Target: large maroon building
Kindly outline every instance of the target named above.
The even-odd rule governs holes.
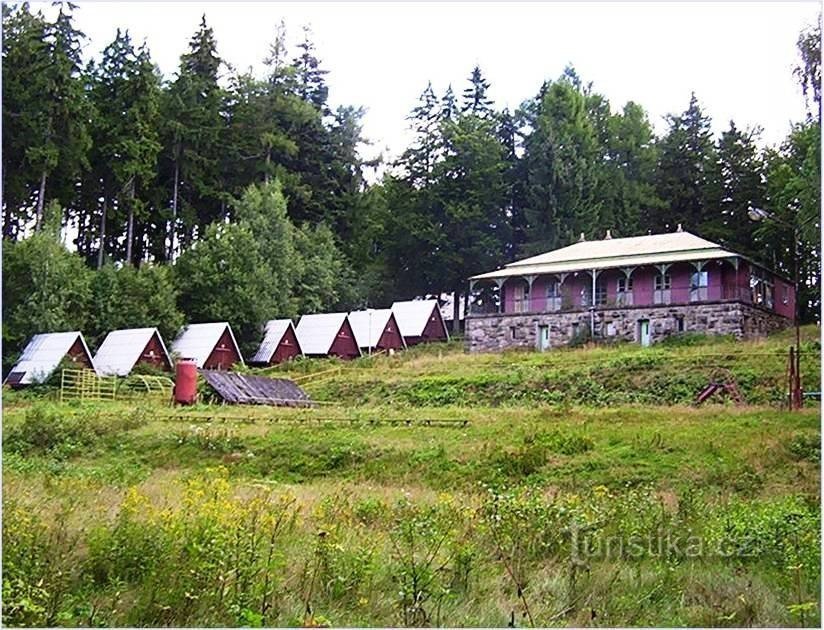
[[[647,345],[673,334],[690,331],[714,334],[731,334],[741,338],[757,336],[792,325],[795,309],[794,285],[787,279],[745,257],[680,229],[676,232],[654,235],[586,241],[508,264],[501,269],[470,278],[471,309],[466,319],[466,338],[471,352],[523,346],[543,350],[569,343],[577,335],[586,334],[598,339],[625,339]]]

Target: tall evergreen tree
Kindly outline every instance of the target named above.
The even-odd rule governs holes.
[[[15,10],[3,7],[4,33],[4,184],[10,188],[4,200],[6,207],[6,236],[12,236],[26,217],[25,209],[21,214],[19,204],[24,206],[34,197],[34,228],[41,228],[46,200],[50,196],[67,205],[73,200],[76,179],[81,169],[86,166],[90,140],[85,121],[87,117],[81,75],[80,47],[84,35],[73,26],[71,4],[61,5],[54,23],[46,22],[41,14],[31,15],[25,4]]]
[[[479,66],[476,65],[473,69],[469,78],[469,86],[464,90],[463,95],[461,111],[464,113],[468,112],[481,117],[489,117],[493,114],[492,100],[488,98],[487,94],[490,84],[483,76]]]
[[[702,110],[693,92],[688,108],[682,115],[668,115],[669,130],[659,143],[659,160],[656,179],[657,194],[668,203],[668,208],[662,212],[655,212],[645,217],[645,223],[656,230],[672,231],[679,222],[686,229],[700,232],[704,224],[712,220],[719,199],[718,188],[717,158],[711,132],[711,120]]]
[[[222,217],[225,201],[222,157],[225,137],[224,94],[218,83],[222,61],[218,55],[213,30],[208,26],[204,15],[197,31],[190,40],[188,51],[181,56],[177,77],[164,94],[161,111],[164,149],[161,159],[161,185],[170,188],[165,199],[171,199],[171,213],[168,237],[168,257],[174,256],[176,235],[181,234],[185,244],[191,242],[195,231]]]
[[[140,260],[142,253],[134,255],[136,221],[146,221],[147,204],[141,196],[156,175],[157,156],[161,147],[158,136],[159,78],[145,45],[136,51],[127,32],[118,30],[115,39],[104,51],[101,64],[94,69],[93,92],[101,138],[100,157],[111,165],[113,189],[107,192],[111,197],[111,209],[116,211],[113,215],[105,210],[101,218],[101,247],[130,264]],[[125,237],[120,245],[121,228],[112,234],[112,225],[125,227]]]
[[[580,232],[591,234],[598,225],[602,201],[597,196],[599,147],[596,131],[588,115],[586,97],[568,78],[564,77],[557,81],[547,85],[532,104],[528,104],[523,110],[526,124],[531,130],[524,140],[524,164],[525,176],[524,213],[526,220],[526,238],[525,253],[543,252],[574,241]]]
[[[761,129],[745,130],[738,129],[732,120],[729,127],[720,137],[717,149],[718,168],[721,192],[719,206],[710,219],[703,224],[703,235],[732,249],[756,256],[759,248],[753,241],[754,226],[748,218],[747,211],[750,206],[764,207],[766,193],[764,166],[756,141]]]

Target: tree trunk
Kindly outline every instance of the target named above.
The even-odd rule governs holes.
[[[99,245],[97,267],[99,270],[103,265],[105,254],[106,226],[108,199],[107,193],[104,190],[104,194],[100,225]]]
[[[172,262],[174,258],[174,248],[176,225],[177,218],[178,200],[179,165],[179,160],[175,161],[174,177],[173,200],[173,216],[171,224],[169,239],[170,241],[168,257],[169,262]]]
[[[126,263],[132,265],[132,254],[134,218],[134,209],[135,187],[134,181],[133,179],[130,186],[127,230],[126,249]]]
[[[41,174],[40,184],[36,209],[36,218],[35,231],[39,231],[42,227],[44,210],[44,201],[47,178],[47,173],[44,169]]]
[[[455,289],[453,296],[453,334],[456,334],[460,332],[460,302],[462,298],[462,294],[459,289]]]

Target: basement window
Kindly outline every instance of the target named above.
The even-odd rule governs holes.
[[[516,339],[516,335],[517,327],[513,326],[511,326],[510,329],[510,339],[514,340]]]

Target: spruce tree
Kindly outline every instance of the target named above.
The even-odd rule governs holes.
[[[711,222],[713,214],[717,212],[718,188],[717,158],[711,132],[711,120],[703,112],[693,92],[688,108],[682,115],[668,115],[669,130],[659,143],[659,158],[656,180],[657,193],[669,205],[665,211],[652,214],[646,218],[646,223],[655,229],[666,231],[674,230],[679,223],[686,229],[700,233],[705,222]]]

